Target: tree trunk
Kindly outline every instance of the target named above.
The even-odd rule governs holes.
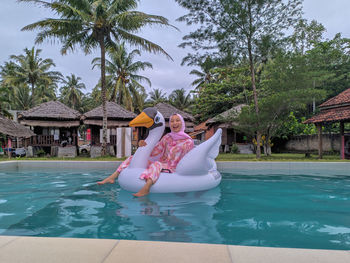
[[[261,150],[260,146],[261,138],[261,134],[259,130],[260,129],[259,116],[259,111],[257,94],[255,76],[255,72],[253,58],[251,48],[251,44],[248,44],[249,56],[250,67],[252,84],[254,99],[255,109],[257,118],[256,129],[256,136],[257,146],[256,157],[258,160],[261,156]]]
[[[103,114],[102,133],[102,146],[101,155],[104,156],[106,155],[107,143],[107,119],[106,100],[106,96],[105,77],[105,48],[104,39],[102,35],[101,35],[99,39],[100,39],[101,57],[101,90],[102,104]]]
[[[32,103],[32,107],[36,106],[35,105],[35,101],[34,94],[35,84],[33,83],[31,83],[32,89],[31,87],[31,91],[32,95],[31,93],[32,98],[31,99]]]
[[[255,108],[257,120],[256,127],[256,137],[257,145],[256,158],[259,159],[261,158],[261,150],[260,146],[261,138],[260,128],[259,115],[259,111],[257,94],[256,85],[255,74],[254,61],[252,53],[252,31],[253,33],[252,24],[252,19],[253,19],[251,11],[251,4],[252,3],[248,2],[249,23],[250,32],[248,36],[247,37],[248,51],[251,75],[252,84],[254,99]]]

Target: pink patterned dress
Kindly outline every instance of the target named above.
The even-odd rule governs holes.
[[[169,170],[171,173],[175,171],[177,165],[184,155],[190,151],[194,146],[193,140],[189,138],[184,139],[180,140],[175,140],[167,133],[157,144],[154,148],[150,156],[151,158],[161,156],[158,160],[153,162],[149,161],[147,169],[141,174],[140,179],[152,179],[153,183],[157,181],[162,170]],[[127,167],[130,163],[132,156],[130,156],[118,167],[117,171],[120,172]]]

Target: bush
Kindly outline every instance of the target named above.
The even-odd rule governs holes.
[[[238,144],[233,143],[231,149],[231,153],[239,153],[239,149],[237,145]]]

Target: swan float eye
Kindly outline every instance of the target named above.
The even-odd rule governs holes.
[[[159,115],[158,117],[157,115],[154,120],[154,121],[156,124],[159,123],[160,119]]]

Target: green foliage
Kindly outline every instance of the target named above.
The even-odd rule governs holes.
[[[197,24],[201,25],[199,28],[183,37],[184,42],[179,47],[190,47],[195,51],[183,58],[183,63],[190,65],[201,65],[209,55],[213,58],[234,57],[242,58],[247,57],[249,52],[253,53],[255,57],[259,56],[259,52],[261,45],[261,40],[266,36],[270,37],[270,42],[275,42],[283,36],[283,32],[298,21],[302,11],[300,0],[290,0],[286,1],[280,0],[238,0],[234,1],[228,0],[176,0],[181,6],[187,9],[189,13],[179,18],[179,21],[185,22],[189,25]]]
[[[147,106],[153,106],[159,103],[166,102],[168,101],[166,94],[163,90],[159,89],[153,89],[149,94],[149,98],[146,103],[147,103]]]
[[[138,111],[142,111],[144,104],[143,94],[145,94],[145,89],[141,82],[142,81],[147,82],[150,87],[152,82],[146,77],[136,74],[140,71],[149,68],[153,68],[150,62],[134,61],[134,57],[142,55],[139,50],[134,50],[129,53],[127,51],[124,43],[113,48],[109,48],[108,53],[110,60],[106,59],[106,69],[107,75],[106,75],[108,95],[107,97],[109,101],[114,101],[123,106],[130,111],[134,111],[135,107]],[[101,67],[101,58],[95,58],[92,62],[93,66]]]
[[[24,48],[24,54],[18,55],[10,55],[10,61],[5,63],[1,68],[1,72],[2,84],[9,88],[9,99],[14,107],[15,108],[21,110],[26,110],[43,102],[56,99],[56,95],[55,92],[57,88],[57,83],[62,79],[62,73],[55,71],[50,71],[50,68],[55,66],[54,62],[50,58],[44,59],[40,57],[41,49],[35,49],[34,47],[30,49]]]
[[[193,105],[192,102],[191,94],[189,92],[186,96],[186,92],[185,89],[181,88],[183,89],[177,89],[172,92],[169,96],[169,100],[170,104],[171,104],[178,109],[185,111],[190,112]]]
[[[82,101],[83,93],[81,90],[86,88],[84,83],[80,82],[81,78],[77,77],[73,74],[70,75],[72,76],[66,76],[66,80],[63,80],[64,85],[60,89],[60,98],[63,103],[72,108],[76,110],[82,110]]]
[[[249,68],[245,65],[241,65],[243,66],[220,68],[211,69],[211,74],[216,77],[211,83],[205,84],[197,94],[194,101],[193,111],[199,120],[200,121],[204,121],[219,114],[220,113],[229,109],[235,104],[242,103],[250,103],[252,94],[249,87],[251,83],[249,75]]]
[[[279,134],[279,137],[286,139],[290,136],[295,135],[309,135],[316,134],[317,132],[315,125],[311,124],[306,124],[302,123],[307,119],[305,117],[301,117],[299,121],[294,114],[294,112],[291,112],[288,118],[282,125],[279,129],[277,134]]]
[[[231,149],[230,153],[231,152],[233,154],[239,153],[239,149],[237,145],[238,144],[233,143]]]

